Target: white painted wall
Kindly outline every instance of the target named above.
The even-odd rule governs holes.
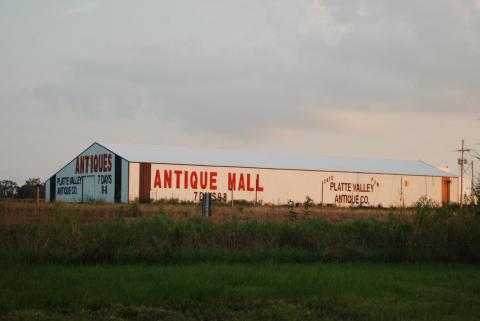
[[[376,174],[265,169],[255,169],[228,167],[171,165],[152,164],[150,197],[155,200],[173,198],[185,201],[199,201],[203,192],[211,192],[219,199],[230,201],[233,195],[228,186],[228,176],[235,174],[236,184],[233,194],[234,200],[244,200],[275,204],[285,204],[290,201],[303,203],[308,195],[315,203],[334,204],[340,206],[411,206],[423,196],[440,203],[442,195],[442,177]],[[76,173],[77,158],[68,164],[56,174],[56,191],[50,191],[50,186],[47,180],[45,193],[46,201],[49,201],[49,193],[55,192],[57,201],[74,202],[86,201],[90,198],[107,202],[114,202],[115,186],[115,154],[95,143],[79,156],[107,155],[112,162],[107,171],[92,171],[91,168],[81,173]],[[135,201],[139,196],[140,164],[122,160],[122,191],[121,202]],[[459,185],[458,178],[454,177],[451,184],[451,202],[455,203],[459,201]],[[165,171],[171,172],[172,187],[165,186]],[[207,175],[207,186],[201,186],[202,178]],[[244,184],[243,191],[240,185],[241,177]],[[256,185],[257,176],[259,180],[258,189]],[[188,178],[185,182],[185,170]],[[157,171],[161,175],[157,178]],[[177,175],[179,180],[177,185]]]
[[[139,181],[140,164],[138,163],[134,163],[130,162],[129,165],[129,172],[128,177],[129,177],[128,181],[129,185],[128,191],[129,189],[129,201],[136,201],[139,197],[139,187],[140,179]]]
[[[50,202],[50,179],[49,179],[47,180],[46,181],[44,187],[44,192],[45,202]]]
[[[122,171],[121,175],[122,179],[121,194],[121,202],[123,203],[127,203],[129,199],[129,162],[123,159],[122,160]]]
[[[75,159],[68,164],[56,174],[56,191],[49,191],[56,193],[55,201],[66,202],[82,202],[82,196],[98,201],[114,202],[115,186],[115,155],[98,144],[94,144],[82,153]],[[107,159],[106,163],[100,166],[97,161],[97,166],[91,167],[92,166],[85,167],[83,172],[76,173],[77,160],[81,157],[99,156],[104,154]],[[100,171],[100,167],[106,168]],[[84,198],[83,201],[90,200]]]
[[[232,194],[228,187],[228,173],[236,174],[237,185],[233,195],[233,199],[254,201],[255,197],[264,203],[285,204],[290,200],[300,203],[306,200],[307,195],[313,199],[315,203],[322,203],[322,184],[323,186],[323,203],[341,206],[361,205],[368,206],[412,206],[422,195],[440,203],[442,195],[442,177],[434,177],[399,175],[330,172],[288,170],[235,168],[152,164],[151,199],[167,199],[174,198],[185,201],[198,201],[202,192],[213,192],[216,198],[231,200]],[[130,163],[130,193],[129,197],[131,201],[138,197],[139,183],[139,164]],[[196,173],[197,178],[206,172],[208,176],[208,187],[192,186],[195,180],[193,172]],[[452,178],[451,191],[451,202],[458,202],[458,178]],[[246,186],[248,175],[250,175],[250,186],[253,191],[239,191],[239,178],[242,173]],[[165,170],[172,172],[172,187],[165,187]],[[259,178],[259,186],[263,191],[254,192],[257,174]],[[217,182],[210,187],[210,174]],[[185,187],[185,176],[184,171],[188,171],[187,187]],[[178,187],[175,171],[180,171]],[[158,183],[157,170],[160,174],[160,186],[154,186]],[[354,191],[360,185],[360,190]]]

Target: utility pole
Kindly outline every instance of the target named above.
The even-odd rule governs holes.
[[[403,176],[401,176],[400,185],[401,185],[400,188],[400,201],[402,205],[403,209],[405,206],[405,201],[403,191]]]
[[[464,145],[464,139],[462,139],[462,146],[460,150],[458,150],[456,151],[461,153],[461,157],[458,161],[461,168],[460,175],[461,173],[460,190],[460,206],[463,206],[463,187],[464,167],[465,163],[466,165],[466,161],[464,158],[464,154],[465,152],[469,152],[472,150],[470,149],[466,149]]]
[[[472,202],[473,204],[477,204],[477,200],[475,198],[475,176],[473,172],[473,159],[471,164],[472,166],[472,181],[470,189],[470,194],[472,198]]]
[[[475,193],[474,190],[475,187],[474,182],[475,184],[474,179],[474,163],[472,159],[471,164],[471,195],[473,200],[474,198]]]
[[[39,215],[40,196],[40,189],[41,185],[39,184],[37,184],[36,187],[36,214]]]

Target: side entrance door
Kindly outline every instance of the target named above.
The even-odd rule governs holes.
[[[82,202],[90,202],[95,201],[95,176],[91,175],[93,176],[83,176],[82,179]]]
[[[450,202],[450,186],[451,182],[450,178],[446,177],[442,177],[442,204],[449,204]]]

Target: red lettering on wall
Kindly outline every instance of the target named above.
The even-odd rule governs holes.
[[[245,186],[244,175],[242,174],[240,174],[238,188],[239,191],[245,191]]]
[[[104,156],[103,162],[104,166],[103,167],[105,172],[110,171],[106,168],[108,168],[108,156],[106,153]]]
[[[172,171],[170,170],[164,170],[164,188],[172,188]]]
[[[236,190],[236,173],[228,173],[228,190]]]
[[[188,171],[184,171],[184,189],[188,189],[189,178],[188,174],[190,173]]]
[[[192,172],[192,173],[190,177],[190,184],[193,189],[197,189],[198,187],[198,176],[196,171]]]
[[[177,170],[156,170],[152,188],[172,188],[172,184],[177,189],[191,189],[195,190],[199,189],[204,190],[208,189],[212,191],[216,191],[219,189],[218,182],[218,177],[219,173],[216,171],[199,171]],[[251,192],[256,191],[263,192],[264,188],[261,184],[259,174],[235,173],[228,173],[228,190],[246,191]],[[79,172],[82,166],[82,159],[80,158],[78,161]],[[106,166],[108,166],[108,156],[105,155],[106,162]],[[101,157],[97,158],[101,161]]]
[[[94,173],[98,172],[99,164],[99,157],[98,155],[94,155]]]
[[[85,172],[85,168],[84,163],[85,163],[84,158],[82,155],[79,160],[79,173],[83,173],[82,174]]]
[[[154,183],[154,188],[161,188],[161,182],[160,171],[158,170],[156,170],[155,178]]]
[[[217,174],[218,176],[217,172],[210,172],[210,190],[215,190],[213,191],[217,190]]]
[[[259,192],[263,192],[264,190],[264,189],[260,184],[260,176],[258,173],[256,176],[256,190]]]
[[[101,154],[97,155],[91,155],[81,156],[77,157],[76,161],[75,172],[77,174],[81,174],[103,172],[111,172],[112,168],[112,154]]]
[[[254,187],[251,186],[251,174],[247,174],[247,191],[253,191],[255,190]]]
[[[104,155],[98,155],[98,172],[103,172],[104,170],[104,162],[105,158]]]
[[[208,172],[200,172],[200,188],[202,189],[206,189],[208,185]]]
[[[181,178],[180,178],[182,171],[178,170],[175,170],[174,172],[176,179],[176,188],[179,189],[180,187],[180,182]]]

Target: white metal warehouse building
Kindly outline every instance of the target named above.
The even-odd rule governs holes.
[[[167,199],[177,199],[181,201],[199,201],[205,192],[211,192],[214,200],[225,202],[236,200],[257,201],[264,204],[286,204],[290,201],[301,203],[309,196],[316,203],[330,204],[340,206],[411,206],[424,196],[438,203],[459,203],[458,184],[458,177],[420,161],[402,160],[390,160],[312,156],[285,155],[260,152],[252,152],[179,148],[150,145],[94,143],[45,182],[45,197],[47,202],[85,202],[98,201],[122,203]]]

